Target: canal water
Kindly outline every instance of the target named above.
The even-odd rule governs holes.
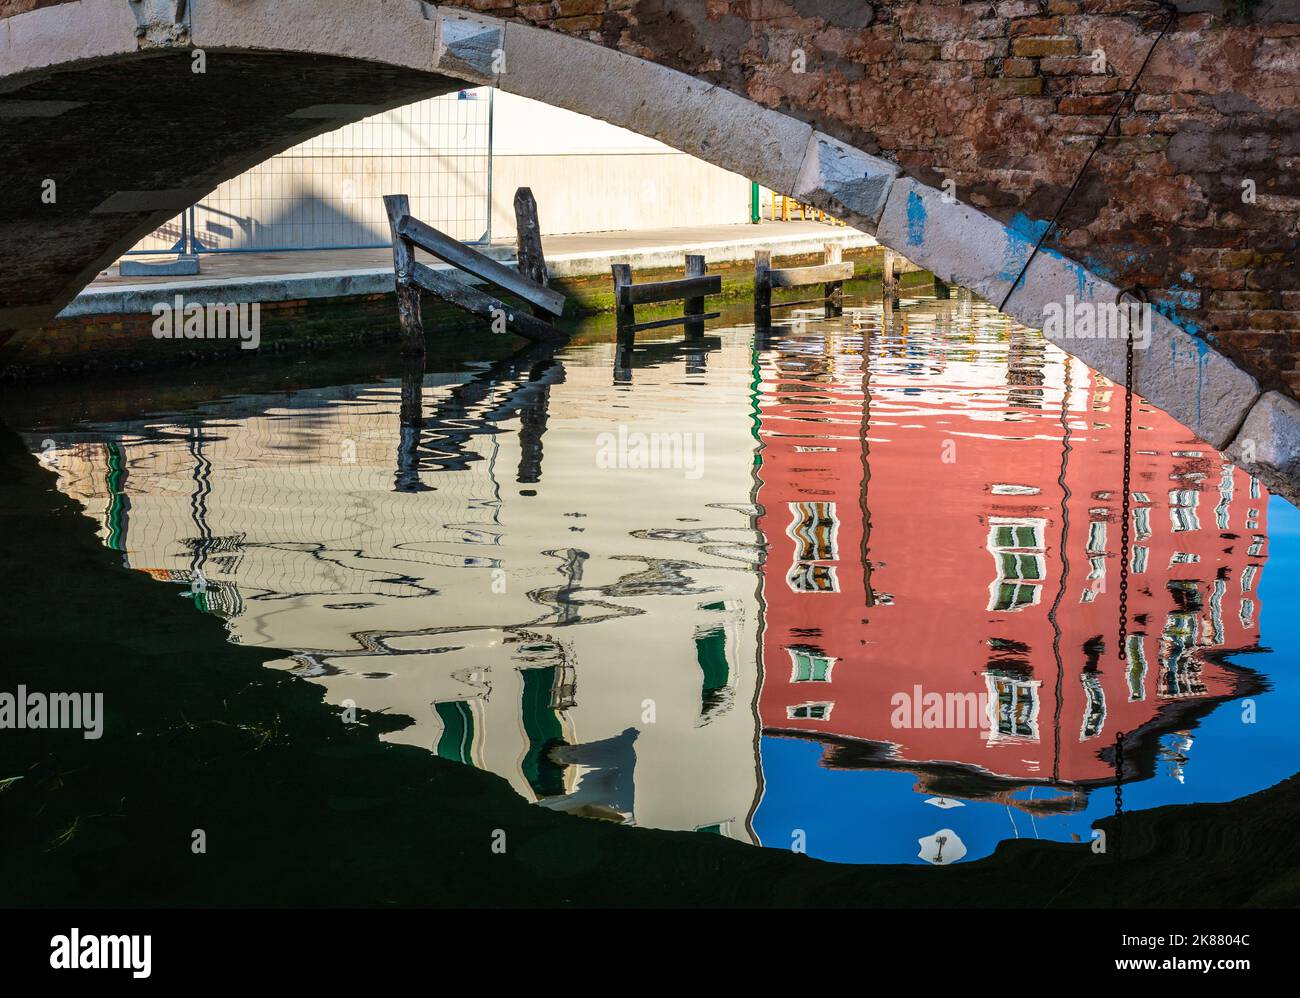
[[[1295,642],[1300,514],[1157,409],[1135,400],[1126,655],[1119,642],[1124,390],[975,298],[957,293],[882,304],[850,301],[841,318],[790,308],[768,335],[745,323],[710,328],[701,339],[658,338],[620,347],[603,320],[554,355],[533,348],[499,362],[438,363],[420,377],[418,425],[402,426],[402,379],[325,377],[288,391],[227,382],[222,398],[120,419],[80,419],[88,404],[42,412],[22,437],[122,562],[225,626],[227,641],[265,651],[268,666],[321,686],[346,723],[357,711],[392,715],[386,738],[501,777],[526,801],[582,819],[714,835],[845,863],[969,863],[1014,837],[1090,843],[1093,821],[1115,812],[1118,776],[1125,810],[1234,799],[1275,784],[1297,770]]]

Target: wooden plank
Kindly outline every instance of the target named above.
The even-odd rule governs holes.
[[[687,254],[685,261],[685,277],[690,278],[704,277],[706,273],[706,265],[704,256],[699,254]],[[684,299],[684,313],[689,316],[698,316],[703,315],[705,306],[705,296],[692,296]],[[690,338],[697,338],[703,335],[704,329],[704,320],[693,320],[685,324],[685,335]]]
[[[622,293],[626,296],[629,304],[636,305],[678,300],[721,293],[721,276],[714,275],[626,285]]]
[[[797,306],[815,304],[823,304],[826,300],[821,297],[816,298],[791,301],[780,301],[774,302],[769,306],[769,310]]]
[[[507,330],[524,338],[545,342],[557,342],[565,338],[561,332],[546,322],[533,316],[523,309],[508,305],[464,283],[417,262],[412,269],[413,280],[434,295],[467,312],[491,322],[504,313]]]
[[[558,317],[563,312],[564,296],[548,288],[538,286],[516,271],[407,214],[398,224],[398,232],[419,247],[457,268],[480,278]]]
[[[415,262],[413,248],[399,233],[398,226],[402,218],[409,216],[409,202],[406,195],[387,195],[383,199],[390,223],[395,279],[395,286],[401,336],[401,351],[406,354],[422,354],[426,351],[422,323],[419,288],[412,283],[412,269]]]
[[[518,272],[524,277],[540,287],[549,287],[549,276],[544,257],[540,233],[540,225],[536,202],[530,188],[520,186],[514,195],[514,210],[516,219]],[[533,315],[540,317],[545,313],[545,309],[533,305]]]
[[[854,276],[854,266],[851,261],[846,262],[816,265],[798,268],[772,269],[770,273],[771,287],[776,288],[791,288],[807,286],[819,283],[848,280]]]
[[[632,284],[632,273],[630,265],[624,264],[612,264],[611,269],[613,278],[616,309],[616,325],[621,329],[631,326],[635,320],[634,307],[626,298],[624,290]]]
[[[702,322],[709,319],[718,318],[721,313],[713,312],[696,315],[685,315],[677,317],[644,322],[635,324],[628,328],[632,331],[639,331],[697,321]]]

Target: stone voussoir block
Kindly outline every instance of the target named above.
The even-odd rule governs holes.
[[[684,73],[588,41],[510,21],[505,31],[505,59],[497,83],[500,89],[585,114],[640,133],[780,191],[792,191],[813,134],[811,125]]]
[[[1141,396],[1188,427],[1216,449],[1225,446],[1260,392],[1256,381],[1205,342],[1191,335],[1152,307],[1134,331],[1134,390]],[[1007,304],[1006,311],[1024,325],[1043,330],[1047,339],[1118,384],[1125,382],[1127,359],[1126,340],[1109,327],[1107,336],[1098,335],[1100,306],[1118,305],[1120,289],[1076,262],[1048,249],[1039,251]],[[1058,328],[1047,321],[1054,305],[1061,317],[1081,304],[1092,307],[1090,325],[1064,320]],[[1029,236],[1020,236],[1023,249],[1033,249]]]
[[[190,38],[197,48],[255,49],[306,52],[365,59],[426,71],[434,70],[436,20],[427,6],[402,0],[330,0],[327,17],[319,0],[244,0],[238,3],[209,1],[190,4]]]
[[[1125,380],[1126,346],[1122,339],[1078,336],[1073,321],[1061,321],[1059,331],[1048,320],[1053,312],[1062,317],[1081,303],[1091,306],[1116,302],[1119,289],[1089,271],[1083,266],[1053,251],[1044,249],[1036,255],[1007,303],[1006,312],[1025,325],[1043,331],[1047,339],[1109,378],[1121,383]],[[1017,272],[1032,252],[1036,239],[1027,234],[1008,229],[1006,255],[1007,266]]]
[[[1193,335],[1153,308],[1149,346],[1136,360],[1135,391],[1194,431],[1211,446],[1222,449],[1229,443],[1260,395],[1258,382],[1199,336]]]
[[[1016,271],[1008,267],[1002,248],[1006,243],[1005,227],[995,219],[954,199],[949,199],[944,192],[907,177],[899,177],[893,181],[876,233],[878,241],[947,282],[964,286],[996,304],[1000,304]]]
[[[59,65],[64,63],[134,52],[140,47],[136,35],[136,22],[129,5],[108,0],[82,0],[77,6],[74,22],[60,6],[40,7],[7,17],[0,24],[0,77]],[[79,30],[68,31],[70,20]]]
[[[824,209],[837,218],[867,231],[875,231],[885,207],[890,188],[900,171],[895,164],[857,149],[817,131],[811,138],[793,192],[797,199]]]
[[[1260,396],[1247,415],[1240,429],[1226,451],[1230,459],[1252,473],[1257,475],[1270,487],[1281,492],[1294,502],[1300,497],[1300,403],[1276,391],[1269,391]]]
[[[475,83],[494,84],[505,65],[505,22],[489,18],[445,10],[438,14],[435,67],[439,72]]]

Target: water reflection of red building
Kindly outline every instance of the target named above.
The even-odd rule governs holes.
[[[1258,484],[1169,417],[1139,401],[1135,409],[1128,662],[1117,655],[1123,391],[1089,369],[967,301],[907,315],[894,338],[873,338],[869,432],[862,446],[863,382],[858,341],[829,341],[815,330],[782,338],[760,356],[763,389],[759,527],[767,541],[761,718],[765,731],[817,738],[827,744],[826,765],[912,768],[932,788],[973,797],[1035,783],[1082,785],[1114,777],[1110,748],[1122,730],[1136,750],[1147,736],[1179,728],[1217,702],[1250,690],[1251,674],[1222,664],[1215,653],[1257,645],[1258,575],[1264,559],[1266,496]],[[1155,750],[1133,751],[1126,770],[1149,771]]]

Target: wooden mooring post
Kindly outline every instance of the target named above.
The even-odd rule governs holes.
[[[755,270],[754,281],[754,315],[756,328],[760,330],[771,329],[771,282],[770,278],[772,254],[770,250],[758,248],[755,252],[754,263]]]
[[[543,252],[540,233],[540,225],[536,201],[530,188],[522,187],[517,189],[514,199],[514,209],[516,220],[517,267],[520,274],[540,287],[549,287],[549,275]],[[544,308],[533,305],[533,315],[543,319],[547,314]]]
[[[401,351],[405,354],[425,354],[425,345],[421,313],[420,288],[413,280],[414,251],[410,242],[400,237],[397,229],[402,218],[409,215],[409,198],[405,195],[390,195],[383,198],[390,224],[396,292],[401,338]]]
[[[885,247],[884,254],[882,277],[882,297],[892,303],[896,303],[898,292],[897,255],[891,250]]]

